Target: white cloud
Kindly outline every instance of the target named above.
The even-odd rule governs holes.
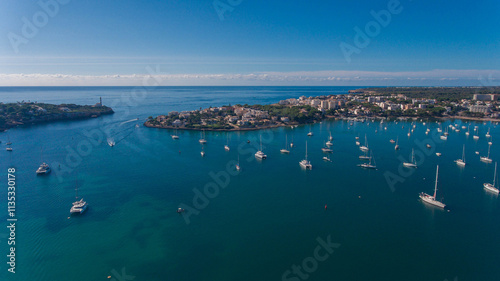
[[[124,75],[120,74],[100,75],[41,74],[0,74],[0,86],[144,86],[144,81],[149,81],[150,85],[155,81],[160,81],[161,86],[194,85],[316,85],[380,85],[384,86],[409,84],[414,85],[440,85],[444,84],[453,85],[488,86],[499,85],[500,79],[500,70],[436,70],[426,71],[388,72],[368,71],[319,71],[287,72],[263,72],[244,74],[156,74],[152,75],[138,74]]]

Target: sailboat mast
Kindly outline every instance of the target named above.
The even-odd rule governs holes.
[[[306,143],[306,151],[305,158],[307,161],[307,140]]]
[[[437,188],[438,180],[438,175],[439,165],[437,165],[436,175],[435,186],[434,197],[433,195],[434,199],[436,199]]]
[[[462,161],[465,162],[465,143],[463,146],[463,154]]]
[[[497,166],[497,161],[495,164],[495,170],[494,175],[493,186],[495,187],[496,178]]]

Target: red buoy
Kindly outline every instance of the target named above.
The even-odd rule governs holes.
[[[327,210],[327,204],[325,204],[325,210]]]

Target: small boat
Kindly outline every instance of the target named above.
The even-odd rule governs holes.
[[[200,153],[203,158],[205,156],[205,152],[203,151],[200,152]]]
[[[313,134],[314,133],[310,132],[306,135],[309,136],[313,136]]]
[[[332,134],[331,136],[331,132],[328,133],[330,133],[329,140],[330,141],[334,140],[333,139]]]
[[[230,149],[228,145],[225,145],[224,147],[225,151],[230,151]]]
[[[392,139],[391,138],[390,143],[394,143],[396,142]]]
[[[439,157],[443,154],[440,153],[438,152],[435,154]]]
[[[484,183],[483,185],[484,189],[490,192],[497,194],[499,194],[499,190],[496,186],[496,180],[497,174],[496,176],[497,168],[497,163],[495,163],[495,169],[493,183]]]
[[[181,213],[185,212],[185,210],[181,208],[178,208],[176,212],[180,214]]]
[[[307,169],[312,170],[312,165],[308,159],[307,158],[307,140],[306,142],[306,148],[305,159],[299,162],[299,164],[303,169],[307,170],[309,170]]]
[[[398,138],[397,136],[396,144],[394,148],[395,150],[399,150],[400,146],[399,148],[398,142]]]
[[[225,151],[230,151],[230,148],[228,144],[229,144],[228,134],[227,136],[226,134],[227,138],[227,142],[225,146],[224,147]]]
[[[431,145],[430,144],[426,144],[426,147],[430,149],[431,147]]]
[[[7,146],[6,151],[13,151],[12,147],[8,147]]]
[[[324,156],[322,159],[325,161],[330,162],[332,162],[330,158],[328,156]]]
[[[445,135],[441,135],[440,138],[442,140],[447,140],[447,136]]]
[[[359,146],[360,144],[360,142],[358,141],[356,141],[356,145]]]
[[[37,176],[38,175],[49,174],[51,171],[51,169],[48,164],[44,163],[42,163],[36,171]]]
[[[179,139],[179,136],[177,134],[177,130],[175,130],[175,134],[170,136],[173,138],[171,139]]]
[[[458,159],[454,161],[457,165],[464,167],[466,165],[465,158],[465,143],[463,146],[463,152],[462,159]]]
[[[424,202],[440,208],[444,208],[443,209],[447,206],[445,204],[437,200],[436,199],[437,188],[438,180],[438,174],[439,166],[437,166],[436,174],[436,178],[435,185],[434,195],[432,196],[423,192],[422,191],[419,195],[419,198]]]
[[[108,145],[111,147],[115,146],[116,143],[115,142],[112,138],[108,138],[107,141]]]
[[[488,128],[488,131],[485,136],[487,137],[485,138],[489,138],[491,136],[490,133],[490,128]]]
[[[325,147],[322,148],[322,151],[325,153],[331,153],[334,151],[328,147],[330,146],[328,146],[325,142]]]

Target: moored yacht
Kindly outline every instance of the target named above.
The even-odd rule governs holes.
[[[281,149],[280,150],[281,153],[285,154],[289,154],[290,152],[288,149],[287,136],[286,134],[286,137],[285,148]]]
[[[51,171],[51,169],[49,165],[45,163],[42,163],[36,171],[36,172],[38,175],[49,174]]]
[[[204,129],[201,134],[200,132],[201,137],[199,141],[200,144],[204,144],[208,142],[207,141],[205,138],[205,134]]]
[[[491,145],[489,145],[488,148],[488,155],[486,156],[482,156],[480,157],[480,161],[488,163],[491,163],[492,161],[492,159],[488,157],[490,157],[490,151]]]
[[[77,190],[78,192],[78,187],[75,188],[76,194],[76,198],[75,196],[76,201],[72,203],[72,208],[71,206],[70,213],[73,214],[81,214],[87,209],[88,205],[88,203],[81,198],[82,199],[78,200],[78,195]]]
[[[255,157],[258,159],[266,159],[267,157],[267,155],[263,153],[262,148],[262,144],[261,135],[260,137],[260,150],[255,153]]]
[[[454,161],[457,165],[462,166],[462,167],[466,165],[465,158],[465,143],[463,146],[463,152],[462,159],[458,159]]]
[[[359,147],[360,149],[360,150],[364,151],[368,151],[369,149],[367,139],[366,133],[365,135],[365,143],[364,145]]]
[[[403,166],[410,168],[417,168],[417,166],[414,155],[414,149],[412,149],[412,152],[410,158],[411,156],[410,161],[411,162],[403,162]]]
[[[305,159],[299,162],[299,165],[303,168],[307,170],[307,169],[311,170],[312,169],[312,165],[308,159],[307,158],[307,140],[306,142],[306,150]]]
[[[435,186],[434,195],[432,196],[423,192],[420,193],[419,196],[422,200],[424,202],[440,208],[444,208],[443,209],[447,206],[445,204],[437,200],[436,199],[437,188],[438,180],[438,176],[439,164],[437,167],[436,173],[436,177]]]
[[[495,169],[493,183],[484,183],[483,185],[484,189],[490,192],[497,194],[499,194],[499,190],[496,186],[496,179],[497,163],[495,163]]]

